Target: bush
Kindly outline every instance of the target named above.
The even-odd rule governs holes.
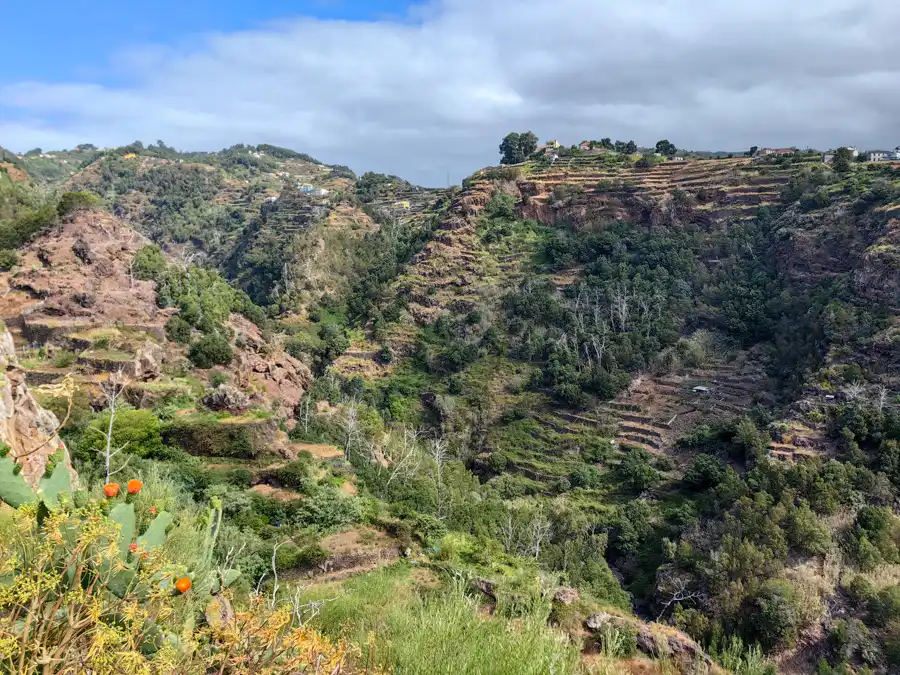
[[[872,619],[877,625],[884,626],[890,623],[900,620],[900,585],[895,585],[879,591],[878,595],[870,600],[869,607]]]
[[[157,281],[166,268],[166,260],[160,248],[155,245],[148,245],[138,249],[134,255],[132,266],[133,275],[136,279]]]
[[[747,613],[750,631],[767,650],[779,647],[790,647],[795,644],[800,626],[800,614],[799,603],[795,587],[787,581],[777,579],[765,582],[751,601]]]
[[[223,423],[218,420],[202,417],[198,419],[179,417],[162,429],[162,435],[166,443],[182,448],[192,455],[207,456],[234,457],[247,459],[255,457],[262,448],[264,438],[255,437],[249,425]]]
[[[271,475],[281,486],[307,492],[311,487],[312,483],[308,462],[297,460],[289,463],[273,471]]]
[[[169,340],[181,344],[189,344],[191,336],[191,328],[189,324],[178,315],[174,315],[165,323],[165,332]]]
[[[8,271],[16,265],[18,261],[18,256],[15,251],[8,249],[0,249],[0,271]]]
[[[164,450],[159,419],[150,410],[118,410],[113,421],[112,444],[113,449],[125,446],[125,452],[142,457],[160,457]],[[106,443],[104,435],[108,429],[109,413],[105,412],[98,416],[86,429],[81,440],[76,445],[76,456],[83,461],[94,463],[98,462]]]
[[[69,350],[59,350],[54,354],[52,363],[54,368],[69,368],[75,363],[76,357],[75,353]]]
[[[207,369],[219,365],[226,366],[230,364],[233,356],[232,350],[228,341],[218,333],[212,333],[204,336],[190,347],[188,357],[195,366],[202,369]]]
[[[647,452],[633,447],[616,468],[616,474],[626,488],[634,492],[642,492],[659,483],[659,473],[649,464],[649,456]]]
[[[99,202],[99,197],[87,191],[81,191],[77,192],[67,192],[62,195],[58,204],[57,211],[60,218],[66,219],[82,211],[89,209]]]

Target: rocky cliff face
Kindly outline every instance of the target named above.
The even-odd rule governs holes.
[[[282,350],[265,341],[258,327],[243,317],[232,315],[229,320],[229,325],[238,337],[232,367],[237,383],[244,389],[252,392],[252,397],[257,404],[271,401],[281,417],[291,418],[294,410],[313,381],[313,375],[308,367]]]
[[[86,325],[110,325],[118,323],[137,326],[162,335],[162,327],[173,311],[160,309],[156,304],[155,283],[131,278],[130,268],[135,252],[147,243],[146,239],[115,217],[98,210],[79,214],[72,220],[43,233],[20,252],[20,261],[13,272],[0,274],[0,290],[5,291],[0,299],[0,319],[21,321],[26,337],[39,343]]]
[[[54,414],[38,405],[25,382],[25,374],[17,362],[12,336],[3,326],[0,330],[0,407],[0,440],[10,448],[10,455],[22,468],[22,476],[30,486],[37,487],[38,482],[44,474],[48,459],[60,448],[66,448],[57,434],[59,422]],[[70,467],[73,477],[75,473]]]

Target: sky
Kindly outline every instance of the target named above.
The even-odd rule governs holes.
[[[238,143],[272,143],[305,152],[325,162],[396,174],[427,186],[446,185],[499,160],[497,146],[506,132],[533,130],[542,140],[557,139],[566,144],[608,136],[648,146],[665,137],[680,148],[741,151],[752,146],[892,148],[900,144],[900,3],[895,0],[325,0],[143,0],[49,0],[28,3],[0,0],[4,55],[0,60],[0,145],[16,151],[69,148],[86,141],[102,146],[161,140],[182,150],[215,150]]]

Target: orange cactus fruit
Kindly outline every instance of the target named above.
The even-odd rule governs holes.
[[[139,493],[143,485],[142,481],[136,479],[128,480],[127,487],[128,494],[135,494]]]
[[[192,585],[191,579],[187,577],[183,577],[176,580],[175,586],[176,590],[181,594],[183,594],[187,592],[191,589]]]
[[[112,498],[116,497],[119,493],[120,487],[118,483],[106,483],[103,488],[104,493],[108,498]]]

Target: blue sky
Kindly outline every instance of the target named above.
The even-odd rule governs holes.
[[[410,2],[403,0],[28,0],[22,1],[0,0],[0,10],[4,52],[15,57],[0,59],[0,85],[32,79],[48,82],[59,82],[84,78],[102,82],[113,78],[109,66],[114,55],[139,45],[154,44],[186,44],[199,35],[210,33],[225,33],[262,27],[274,21],[303,16],[354,21],[403,20]]]
[[[87,141],[103,147],[161,140],[179,149],[216,150],[238,143],[272,143],[305,152],[325,162],[396,174],[425,185],[440,185],[497,162],[499,141],[510,131],[528,131],[566,143],[610,137],[650,147],[665,137],[679,148],[742,151],[754,146],[893,148],[900,143],[900,40],[900,1],[881,0],[397,0],[0,0],[0,27],[4,56],[0,61],[0,145],[20,153],[35,147],[61,150]]]

